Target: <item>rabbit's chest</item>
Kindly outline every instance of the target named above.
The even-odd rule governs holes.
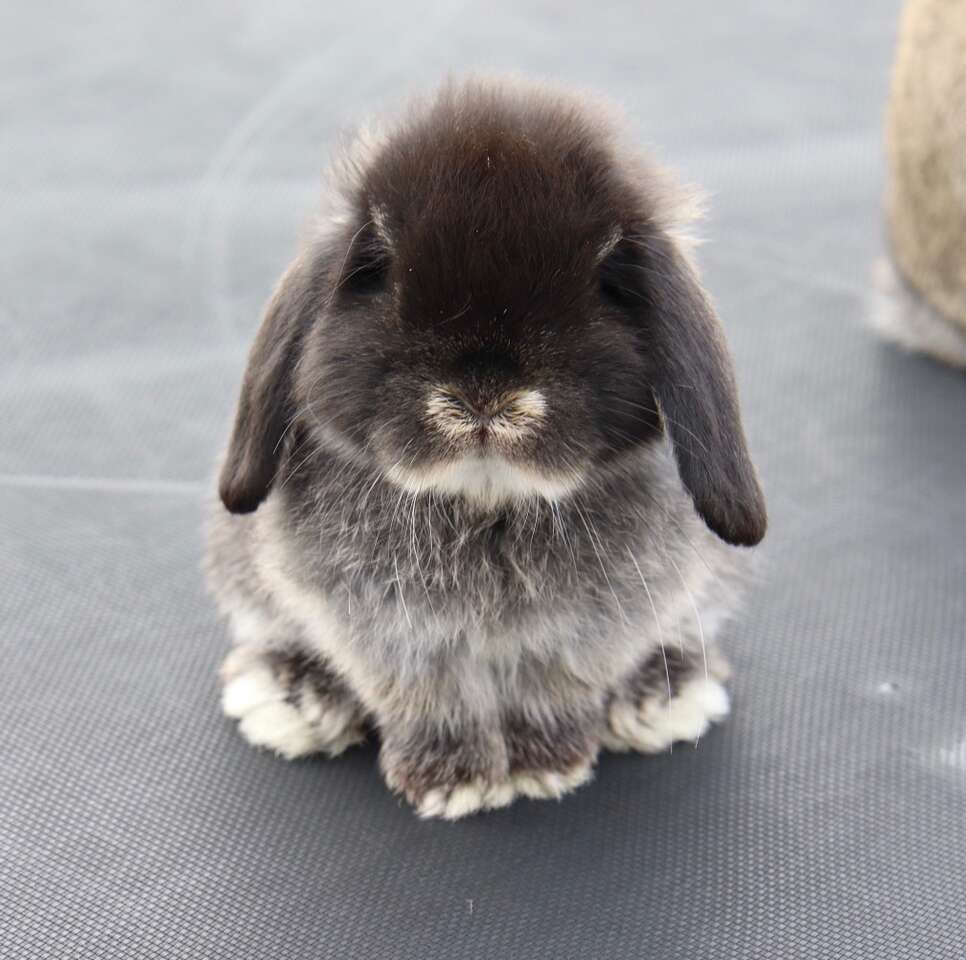
[[[442,624],[445,631],[467,630],[476,635],[530,635],[545,627],[559,631],[561,623],[571,623],[585,615],[598,616],[615,602],[615,590],[627,577],[624,549],[604,542],[602,548],[571,531],[568,535],[536,525],[522,528],[498,522],[481,529],[437,526],[431,532],[401,525],[376,537],[358,538],[332,555],[331,578],[340,580],[347,591],[367,597],[389,612],[397,608],[414,623],[418,620],[428,629]]]

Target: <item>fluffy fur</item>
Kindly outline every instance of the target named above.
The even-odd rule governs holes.
[[[909,351],[925,353],[950,365],[966,369],[966,325],[961,327],[931,304],[923,294],[900,276],[891,258],[882,257],[874,264],[871,308],[868,315],[871,326],[883,337]]]
[[[872,324],[880,333],[910,350],[922,351],[953,365],[966,367],[966,110],[966,18],[961,0],[907,0],[902,13],[887,116],[886,145],[889,173],[886,202],[889,233],[889,260],[876,266]]]
[[[764,504],[741,428],[731,366],[715,314],[678,239],[677,198],[666,177],[624,148],[601,112],[565,94],[473,81],[448,87],[375,138],[353,148],[334,174],[329,212],[273,295],[250,356],[209,532],[209,582],[241,646],[226,664],[225,709],[251,741],[287,756],[339,751],[374,727],[381,741],[380,761],[387,783],[425,815],[452,818],[510,802],[515,796],[558,797],[589,778],[599,747],[663,749],[678,737],[695,738],[728,710],[712,639],[738,598],[749,554],[732,545],[754,545],[765,532]]]

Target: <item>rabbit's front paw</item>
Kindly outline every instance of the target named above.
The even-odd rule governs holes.
[[[342,682],[321,661],[296,652],[275,651],[251,645],[240,645],[232,650],[222,665],[222,708],[225,715],[239,722],[239,731],[253,745],[270,749],[288,759],[321,752],[334,756],[366,737],[365,718],[362,708]]]
[[[608,730],[604,744],[610,749],[620,751],[631,749],[646,753],[657,753],[668,749],[677,741],[696,741],[707,732],[711,724],[722,721],[730,711],[730,699],[726,689],[718,680],[702,675],[692,675],[672,689],[672,696],[668,698],[666,689],[655,689],[636,699],[618,697],[611,703],[608,713]]]
[[[591,779],[598,750],[597,740],[586,731],[595,729],[589,716],[581,722],[576,715],[565,721],[557,720],[538,725],[519,716],[507,716],[504,721],[504,731],[509,758],[511,781],[516,792],[531,799],[558,799]]]
[[[486,735],[467,732],[461,736],[438,730],[416,736],[385,735],[380,760],[388,786],[395,792],[403,795],[421,817],[455,820],[480,811],[508,806],[518,795],[534,799],[557,799],[590,780],[598,747],[595,739],[586,735],[578,727],[566,732],[557,725],[542,729],[508,718],[501,731]]]
[[[405,735],[384,732],[380,762],[387,784],[392,791],[401,795],[413,806],[420,817],[454,820],[485,810],[507,806],[515,797],[516,791],[510,781],[503,744],[500,738],[467,733],[463,738],[450,732],[437,730]]]

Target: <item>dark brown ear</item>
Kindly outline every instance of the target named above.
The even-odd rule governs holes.
[[[681,478],[708,527],[729,544],[749,546],[757,544],[765,534],[767,519],[764,497],[748,451],[740,415],[732,362],[716,313],[687,259],[670,238],[652,233],[637,240],[623,241],[624,251],[614,251],[625,266],[636,260],[637,287],[645,304],[645,351],[652,358],[651,383],[672,443]]]
[[[281,279],[270,301],[249,355],[231,437],[219,480],[219,494],[226,508],[233,513],[248,513],[254,511],[268,494],[275,477],[283,435],[294,414],[292,392],[293,375],[299,357],[305,327],[313,318],[317,298],[314,293],[310,258],[306,257],[295,261]]]

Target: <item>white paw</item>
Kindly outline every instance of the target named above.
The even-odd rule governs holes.
[[[512,784],[518,793],[532,799],[558,799],[590,780],[593,772],[590,762],[583,762],[564,772],[550,771],[529,771],[513,774]]]
[[[428,790],[417,806],[416,811],[421,818],[440,818],[448,820],[460,819],[486,809],[494,809],[507,806],[512,802],[516,795],[513,785],[508,782],[489,784],[479,781],[456,785],[451,788],[435,788]]]
[[[590,762],[585,762],[563,772],[549,771],[530,771],[513,774],[509,780],[493,784],[477,781],[461,784],[451,788],[433,788],[427,792],[417,806],[416,811],[421,818],[440,818],[448,820],[455,820],[486,810],[498,809],[509,805],[519,796],[535,799],[558,799],[591,779],[593,771]]]
[[[266,654],[257,647],[241,646],[233,649],[224,662],[222,669],[224,685],[222,693],[222,709],[225,715],[239,722],[239,730],[246,740],[254,746],[270,749],[289,760],[323,751],[334,756],[364,737],[353,709],[336,701],[330,701],[307,685],[301,686],[297,705],[289,697],[289,692],[279,681]]]
[[[618,700],[612,705],[609,716],[610,736],[606,737],[605,745],[612,750],[633,749],[648,753],[664,752],[676,741],[697,741],[709,728],[711,724],[723,720],[730,711],[730,698],[724,686],[715,679],[699,677],[687,681],[669,702],[654,696],[637,705],[627,700]]]

